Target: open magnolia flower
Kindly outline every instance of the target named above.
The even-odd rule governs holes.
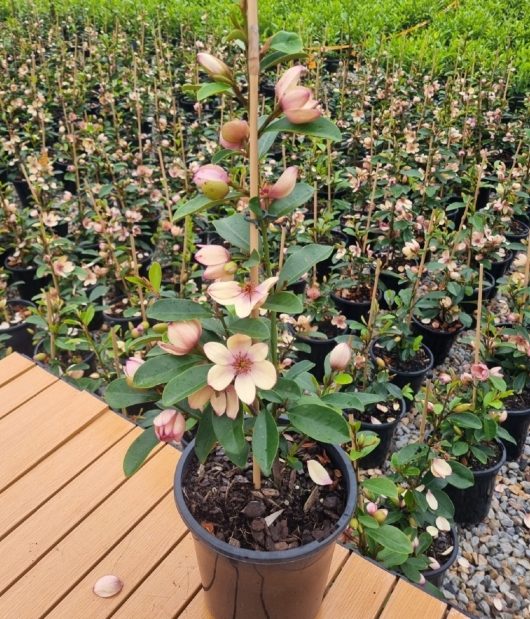
[[[249,405],[253,403],[256,397],[256,388],[265,389],[270,389],[275,385],[277,378],[276,370],[271,362],[266,360],[268,353],[268,346],[263,343],[252,344],[252,338],[243,334],[237,334],[228,338],[226,346],[217,342],[209,342],[204,345],[204,351],[206,355],[215,365],[209,370],[207,381],[209,386],[217,391],[223,391],[233,384],[236,393],[240,400]]]
[[[239,318],[243,318],[248,317],[253,309],[262,305],[265,301],[272,286],[278,281],[278,277],[271,277],[256,285],[250,282],[241,285],[235,281],[219,282],[215,282],[208,287],[207,291],[214,301],[224,306],[234,306],[236,314]]]

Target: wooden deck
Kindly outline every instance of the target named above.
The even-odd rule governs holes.
[[[5,619],[31,619],[43,617],[78,619],[117,617],[124,619],[153,619],[157,618],[210,619],[204,605],[191,537],[177,513],[172,496],[173,473],[180,453],[171,446],[161,446],[137,474],[127,481],[122,474],[122,458],[133,437],[141,431],[108,409],[103,402],[62,382],[21,355],[13,354],[0,362],[0,618]],[[329,581],[329,587],[318,619],[463,619],[464,615],[366,560],[337,545]],[[116,574],[125,583],[122,592],[115,597],[103,599],[93,595],[92,586],[104,574]]]

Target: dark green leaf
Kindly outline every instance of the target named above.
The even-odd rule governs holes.
[[[194,393],[206,385],[207,375],[209,370],[213,364],[204,364],[202,365],[195,365],[188,368],[176,376],[167,383],[162,394],[162,402],[165,408],[176,404],[185,398]]]
[[[214,226],[218,234],[232,245],[248,253],[250,248],[250,243],[249,239],[250,235],[249,229],[250,223],[239,213],[221,219],[214,222]]]
[[[132,442],[127,451],[123,463],[123,470],[126,477],[132,476],[142,465],[150,453],[159,443],[159,441],[155,434],[154,429],[152,427],[145,430]]]
[[[270,40],[270,49],[279,51],[285,54],[295,54],[303,51],[303,45],[301,37],[296,32],[289,32],[281,30],[274,34]]]
[[[195,452],[200,462],[204,463],[212,449],[217,441],[213,426],[213,413],[210,407],[206,407],[208,408],[202,413],[197,431],[195,445]]]
[[[118,409],[126,408],[138,404],[142,404],[155,401],[159,399],[159,394],[153,390],[140,389],[129,386],[125,378],[120,378],[111,382],[108,386],[105,392],[105,400],[111,408]]]
[[[201,101],[213,96],[223,93],[232,92],[232,88],[228,84],[224,83],[216,82],[211,82],[203,84],[197,93],[197,101]]]
[[[363,483],[363,488],[377,496],[382,496],[393,499],[398,499],[398,489],[395,483],[387,477],[376,477],[367,479]]]
[[[201,319],[208,318],[212,316],[210,309],[206,306],[186,299],[162,299],[155,302],[152,306],[147,309],[147,317],[164,322],[183,321],[195,319]]]
[[[293,426],[303,433],[316,440],[326,443],[341,444],[349,441],[350,439],[348,424],[341,414],[329,407],[322,404],[313,404],[307,403],[295,407],[288,411],[288,417]]]
[[[299,280],[302,275],[309,272],[316,264],[328,258],[333,251],[333,247],[313,244],[311,244],[298,248],[292,253],[288,257],[279,275],[279,281],[280,285],[284,284],[288,285],[294,283]]]
[[[304,307],[300,298],[293,293],[284,291],[275,294],[269,295],[266,301],[263,305],[263,308],[269,310],[282,313],[293,314],[298,314],[303,312]]]
[[[277,218],[285,216],[291,213],[296,209],[304,205],[310,201],[313,195],[314,189],[306,183],[302,182],[296,184],[294,190],[287,197],[273,201],[268,210],[269,215]]]
[[[246,442],[243,430],[243,416],[241,412],[235,420],[230,419],[227,415],[212,415],[213,427],[217,439],[223,448],[227,456],[234,464],[240,468],[244,468],[246,466],[248,454],[248,443]]]
[[[398,554],[408,555],[412,554],[413,550],[411,540],[399,529],[391,525],[386,525],[384,524],[377,529],[371,529],[367,531],[368,537],[391,552]]]
[[[318,137],[336,142],[342,140],[342,134],[335,124],[326,118],[321,117],[311,123],[295,124],[289,122],[287,118],[283,118],[272,123],[265,129],[265,132],[273,131],[278,132],[286,132],[307,135],[314,137]]]
[[[255,340],[268,340],[270,336],[270,330],[269,321],[262,318],[245,318],[236,320],[229,325],[228,329],[232,334],[239,333],[246,335]]]
[[[254,426],[252,438],[252,443],[253,453],[264,475],[269,476],[271,472],[272,466],[276,457],[279,445],[279,435],[275,420],[267,409],[265,409],[257,415]]]
[[[135,387],[140,388],[150,388],[167,382],[179,373],[201,361],[202,357],[194,355],[177,356],[166,354],[147,359],[135,372],[133,382]]]

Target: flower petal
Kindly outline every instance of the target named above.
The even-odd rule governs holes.
[[[221,365],[229,365],[233,360],[233,356],[226,346],[220,343],[216,342],[208,342],[204,344],[203,350],[205,354],[209,360],[216,364]]]
[[[255,399],[256,395],[256,386],[251,376],[247,373],[248,374],[242,374],[237,376],[234,382],[234,387],[237,394],[240,400],[249,405],[253,403]]]
[[[228,338],[227,343],[227,348],[231,354],[240,353],[247,353],[251,349],[252,343],[252,339],[248,336],[244,334],[235,334]]]
[[[208,385],[217,391],[222,391],[228,386],[235,376],[235,371],[233,367],[228,365],[215,365],[209,370],[207,378]]]
[[[285,112],[285,115],[289,121],[294,124],[303,124],[307,123],[312,122],[317,119],[321,116],[320,110],[316,109],[307,109],[301,108],[299,109],[289,110]]]
[[[234,419],[236,418],[239,412],[239,399],[233,385],[229,385],[225,391],[226,397],[226,413],[229,418]]]
[[[320,485],[330,485],[334,483],[330,476],[327,470],[316,460],[312,459],[307,461],[307,465],[308,473],[311,479],[315,484]]]
[[[268,361],[261,361],[253,363],[250,373],[252,379],[256,386],[262,389],[271,389],[276,384],[277,378],[277,373],[273,364]]]
[[[241,293],[241,289],[238,283],[234,281],[227,281],[225,282],[216,282],[210,285],[207,289],[207,293],[217,302],[221,304],[233,304],[235,300]]]
[[[238,318],[244,318],[249,317],[254,306],[261,299],[260,295],[256,300],[256,293],[254,292],[251,297],[245,293],[240,294],[234,301],[233,305]]]
[[[196,392],[188,396],[188,404],[190,408],[195,409],[202,410],[211,397],[214,392],[213,392],[212,388],[207,385],[202,388]]]
[[[248,357],[254,362],[260,362],[266,360],[268,353],[268,348],[267,344],[263,343],[256,343],[250,347],[248,353]]]
[[[226,399],[225,390],[220,392],[213,392],[211,399],[211,404],[214,411],[216,415],[220,416],[224,414],[226,410]]]

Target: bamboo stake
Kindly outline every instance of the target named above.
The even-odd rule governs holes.
[[[431,388],[431,379],[426,380],[425,393],[425,397],[423,409],[421,418],[420,422],[419,437],[419,443],[423,445],[425,438],[425,432],[427,415],[428,411],[429,399]]]
[[[281,235],[279,252],[279,256],[278,271],[282,271],[281,270],[283,266],[286,237],[286,229],[283,225],[281,228]]]
[[[525,269],[524,274],[524,278],[523,289],[526,290],[530,283],[530,232],[527,241],[527,249]],[[523,324],[524,318],[524,314],[526,303],[528,298],[528,294],[524,291],[520,312],[520,318],[521,324]]]
[[[480,362],[480,354],[481,332],[482,311],[483,291],[483,286],[484,268],[482,262],[479,265],[479,276],[478,293],[477,304],[476,327],[474,351],[474,363],[477,364]],[[473,406],[475,406],[476,400],[476,393],[477,389],[475,384],[473,390]]]
[[[259,88],[259,32],[257,0],[247,0],[247,25],[248,45],[247,49],[248,59],[248,100],[250,133],[249,139],[250,199],[259,198],[259,161],[258,140]],[[250,255],[259,251],[259,235],[257,226],[253,222],[255,215],[251,211],[250,215],[249,246]],[[261,489],[261,473],[259,465],[255,457],[253,457],[253,483],[256,490]],[[259,275],[258,264],[250,268],[250,283],[257,286],[259,282]],[[254,317],[259,316],[259,308],[252,311]]]

